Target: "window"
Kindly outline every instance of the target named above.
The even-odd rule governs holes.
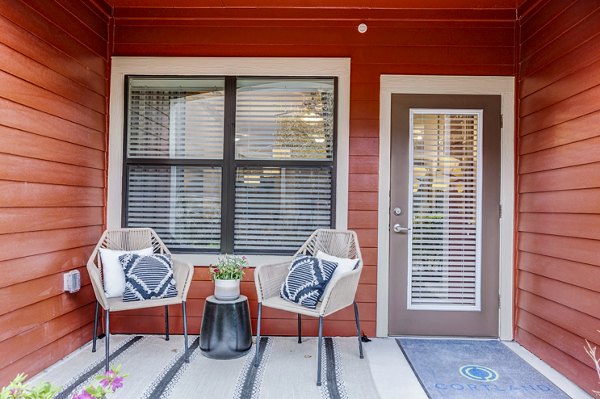
[[[409,266],[409,309],[448,310],[480,310],[481,250],[481,193],[482,120],[483,110],[410,109],[410,130],[412,147],[409,151],[409,157],[412,164],[410,207],[412,219],[409,223],[412,230],[408,246]]]
[[[296,250],[314,229],[335,226],[335,186],[336,78],[192,77],[129,76],[125,81],[126,105],[122,225],[129,227],[152,226],[170,248],[178,252],[199,252],[288,254]]]

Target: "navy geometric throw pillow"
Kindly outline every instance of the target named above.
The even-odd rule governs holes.
[[[337,267],[337,263],[310,256],[302,255],[298,255],[291,264],[289,272],[280,290],[280,296],[285,299],[299,304],[308,308],[315,309],[327,286],[334,272]]]
[[[171,256],[168,254],[156,254],[148,256],[142,256],[134,254],[127,254],[119,257],[126,279],[123,297],[124,302],[157,299],[168,298],[177,296],[177,290],[173,272]]]

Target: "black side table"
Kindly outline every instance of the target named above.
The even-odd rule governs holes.
[[[248,353],[252,345],[252,339],[249,306],[247,297],[242,295],[238,299],[230,301],[223,301],[216,299],[213,295],[207,298],[205,304],[200,335],[200,346],[201,352],[204,356],[215,359],[231,359],[241,357]]]

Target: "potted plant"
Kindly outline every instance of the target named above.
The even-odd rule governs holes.
[[[237,299],[240,295],[240,282],[244,274],[244,270],[248,265],[247,257],[241,256],[229,255],[225,254],[224,257],[219,257],[216,265],[210,265],[209,270],[210,270],[211,278],[215,283],[214,297],[219,300],[229,301]]]

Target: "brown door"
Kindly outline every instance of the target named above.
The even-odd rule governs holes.
[[[391,155],[389,325],[389,335],[478,336],[497,337],[499,296],[498,273],[500,173],[500,96],[442,95],[397,95],[392,95]]]

